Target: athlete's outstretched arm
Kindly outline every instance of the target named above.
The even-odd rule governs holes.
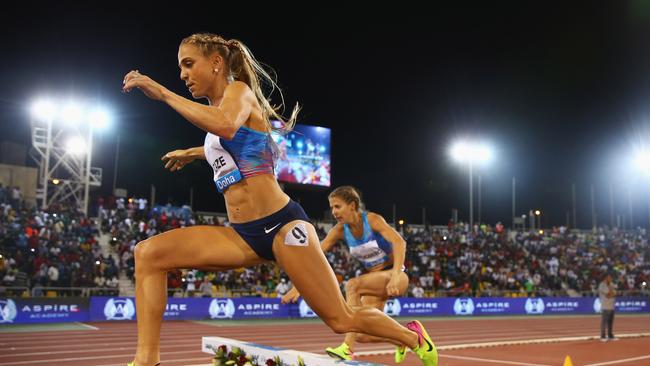
[[[324,253],[328,251],[335,243],[343,239],[343,226],[338,222],[327,234],[323,240],[320,245]]]
[[[219,106],[210,106],[191,101],[172,92],[168,91],[164,94],[164,101],[191,123],[205,131],[227,139],[232,139],[239,128],[249,119],[255,100],[255,96],[248,86],[244,82],[236,81],[226,87],[222,101]]]
[[[141,74],[137,71],[131,71],[125,76],[123,89],[126,93],[134,88],[138,88],[147,96],[152,99],[162,101],[169,105],[191,123],[205,131],[230,140],[239,128],[248,120],[255,102],[255,95],[245,83],[238,81],[233,82],[225,88],[223,97],[219,106],[211,106],[195,102],[174,93],[147,76]]]

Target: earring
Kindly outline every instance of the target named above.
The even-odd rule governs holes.
[[[213,71],[215,72],[213,73],[218,73],[218,69],[216,68],[215,67]]]

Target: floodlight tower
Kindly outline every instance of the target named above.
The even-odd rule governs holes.
[[[29,155],[39,166],[38,177],[37,200],[44,209],[55,203],[61,202],[74,201],[77,207],[87,215],[89,203],[89,192],[90,186],[97,187],[101,186],[102,176],[102,168],[91,167],[93,138],[93,132],[107,127],[109,122],[109,116],[103,108],[96,106],[85,106],[72,101],[66,103],[54,102],[50,100],[40,100],[33,105],[30,119],[32,148]]]
[[[494,157],[494,151],[488,144],[481,142],[462,140],[460,140],[453,143],[449,152],[453,160],[458,163],[467,164],[469,171],[469,220],[470,230],[472,229],[474,220],[473,219],[473,169],[475,165],[486,165],[492,161]]]

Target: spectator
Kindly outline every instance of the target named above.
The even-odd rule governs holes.
[[[196,271],[194,270],[190,270],[187,274],[185,279],[187,295],[190,297],[194,295],[194,291],[196,291]]]
[[[48,286],[55,287],[59,285],[59,270],[56,265],[52,265],[48,268],[47,272],[48,280],[49,278]]]
[[[19,187],[15,186],[12,190],[11,197],[11,206],[15,209],[17,210],[21,209],[22,198],[22,194]]]
[[[281,297],[287,293],[291,287],[287,282],[285,278],[281,278],[280,281],[280,282],[275,289],[278,297]]]
[[[614,340],[618,339],[614,337],[613,330],[613,323],[614,319],[616,288],[612,280],[612,276],[608,272],[598,287],[599,297],[601,304],[601,310],[602,314],[601,319],[601,341]]]
[[[1,182],[0,184],[0,204],[3,204],[7,202],[7,192],[5,188],[3,186]]]
[[[113,288],[118,288],[119,286],[119,281],[116,275],[114,275],[110,279],[106,281],[106,287]]]
[[[424,290],[419,284],[415,284],[413,287],[411,292],[412,292],[413,297],[418,298],[422,298],[424,294]]]
[[[207,275],[203,277],[203,280],[199,288],[199,292],[201,293],[203,298],[209,298],[213,296],[213,285],[210,281],[208,276]]]
[[[3,278],[3,285],[10,287],[14,286],[16,279],[16,272],[15,270],[11,270],[7,272]]]

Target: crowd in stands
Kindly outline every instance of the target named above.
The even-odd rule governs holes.
[[[46,295],[39,289],[56,287],[89,288],[101,288],[111,293],[118,287],[119,266],[111,257],[103,255],[97,241],[98,232],[96,224],[85,217],[83,213],[64,205],[53,206],[46,211],[26,207],[20,198],[14,199],[5,194],[0,194],[0,278],[4,288],[21,287],[30,288],[35,296]],[[99,291],[94,294],[103,294]]]
[[[539,296],[594,295],[603,274],[613,274],[619,290],[634,294],[644,292],[650,279],[650,249],[645,229],[630,231],[600,228],[594,231],[572,231],[560,226],[546,231],[510,231],[501,226],[477,225],[471,228],[467,224],[450,222],[446,227],[433,227],[426,230],[403,227],[401,232],[407,242],[406,268],[411,282],[407,296]],[[81,213],[64,207],[52,207],[47,212],[25,209],[6,195],[0,194],[0,276],[3,286],[52,287],[62,286],[116,288],[120,269],[132,280],[135,272],[134,247],[138,242],[164,231],[197,224],[228,225],[226,218],[200,216],[192,213],[189,207],[156,206],[151,209],[145,199],[111,199],[98,201],[96,224]],[[280,296],[290,289],[290,282],[276,264],[264,264],[256,267],[213,273],[196,270],[176,270],[168,273],[168,287],[172,296]],[[326,254],[343,289],[347,280],[364,272],[343,243],[338,243]],[[99,232],[109,235],[112,255],[104,255],[98,243]],[[321,240],[326,234],[324,226],[315,224]]]
[[[423,232],[407,234],[407,266],[416,293],[429,292],[442,292],[452,296],[542,296],[584,294],[597,294],[597,286],[606,272],[612,274],[620,291],[631,294],[644,291],[650,279],[650,250],[646,230],[624,231],[600,228],[593,232],[568,230],[564,227],[557,227],[547,231],[507,231],[500,223],[493,227],[486,225],[475,225],[471,231],[467,225],[450,223],[445,230],[435,230],[431,233]]]

